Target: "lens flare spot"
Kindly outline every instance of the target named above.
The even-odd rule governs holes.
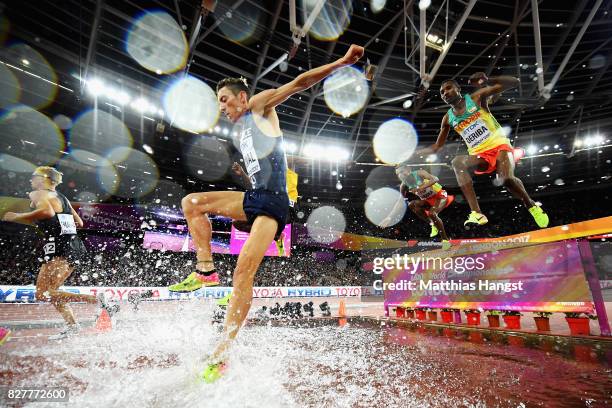
[[[116,176],[114,165],[107,158],[99,156],[91,152],[87,152],[82,150],[73,150],[70,155],[64,157],[56,164],[56,168],[63,173],[63,184],[70,187],[70,192],[74,194],[78,201],[85,202],[100,202],[110,197],[116,190],[116,186],[113,187],[112,183],[103,184],[103,182],[107,182],[110,176]],[[102,178],[98,177],[102,173]],[[95,161],[89,160],[90,159],[95,159]]]
[[[19,82],[17,78],[9,68],[3,64],[0,64],[0,108],[5,108],[11,105],[17,104],[20,98],[20,87]]]
[[[148,70],[160,74],[166,74],[178,71],[186,65],[188,53],[188,44],[182,29],[170,14],[162,11],[147,12],[137,19],[128,32],[127,41],[127,53],[139,64]]]
[[[231,164],[229,154],[225,144],[212,137],[200,136],[196,136],[194,141],[184,154],[184,162],[190,173],[200,179],[208,181],[218,180],[225,176]]]
[[[206,83],[192,76],[186,76],[172,84],[165,93],[163,100],[164,105],[164,109],[173,125],[185,130],[197,133],[214,127],[219,117],[219,107],[215,93]]]
[[[157,166],[151,157],[145,153],[134,149],[123,147],[117,147],[109,152],[106,157],[115,164],[114,168],[117,175],[116,179],[109,174],[110,185],[118,185],[115,195],[126,198],[137,198],[142,197],[151,192],[156,186],[159,180],[159,172]],[[108,167],[103,168],[108,170]]]
[[[332,206],[324,206],[316,209],[309,215],[307,222],[307,228],[309,236],[316,242],[327,244],[332,243],[340,239],[344,232],[346,227],[346,221],[344,216],[341,211]]]
[[[394,225],[401,221],[406,211],[406,204],[401,194],[398,190],[388,187],[384,187],[377,190],[372,191],[368,196],[365,203],[365,213],[367,218],[374,224],[382,227],[386,227]]]
[[[266,32],[266,25],[262,18],[261,8],[248,2],[241,3],[236,9],[234,0],[221,0],[216,3],[215,14],[220,22],[218,28],[226,37],[232,41],[248,44],[252,43],[260,39]],[[227,13],[231,11],[229,15]]]
[[[395,118],[387,121],[380,125],[373,138],[373,146],[376,156],[383,162],[389,164],[398,164],[408,159],[413,155],[418,143],[418,137],[417,132],[413,125],[408,121],[400,118]]]
[[[11,155],[3,153],[0,153],[0,168],[4,170],[13,172],[22,173],[32,173],[36,169],[35,165],[27,161]]]
[[[48,106],[54,101],[57,94],[57,76],[54,70],[50,64],[40,53],[30,46],[22,43],[18,43],[0,51],[0,59],[16,68],[10,68],[15,77],[17,78],[21,91],[19,103],[38,109],[44,108]]]
[[[368,83],[362,71],[352,66],[347,66],[338,70],[325,80],[323,87],[324,98],[327,105],[334,112],[344,117],[348,117],[354,114],[363,108],[367,100],[369,91]]]
[[[18,105],[10,108],[0,119],[0,151],[7,153],[38,165],[45,165],[54,164],[60,157],[65,147],[64,137],[53,121],[45,115],[27,106]]]
[[[386,0],[371,0],[370,3],[370,7],[373,13],[378,13],[383,10],[386,4]]]
[[[350,24],[351,17],[353,10],[352,1],[340,0],[327,0],[317,16],[309,30],[310,35],[319,40],[324,41],[330,41],[338,39]],[[319,0],[302,0],[302,8],[305,12],[305,20],[310,16],[317,4]]]

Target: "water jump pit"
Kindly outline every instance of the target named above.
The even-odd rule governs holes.
[[[611,402],[611,369],[612,341],[591,342],[552,336],[534,338],[526,333],[502,333],[457,326],[392,319],[374,315],[358,316],[372,310],[371,304],[352,303],[347,317],[274,319],[257,312],[256,304],[231,356],[228,374],[213,385],[198,382],[197,376],[220,334],[218,325],[212,323],[217,308],[213,302],[201,299],[187,301],[143,302],[137,311],[126,305],[114,320],[111,331],[101,332],[85,322],[81,334],[61,341],[50,341],[48,336],[59,331],[48,319],[46,305],[3,305],[3,311],[13,310],[13,320],[22,322],[13,327],[13,336],[0,350],[0,378],[5,386],[41,385],[66,388],[69,400],[62,402],[30,403],[34,406],[92,407],[97,406],[214,406],[219,405],[249,407],[371,407],[383,403],[388,406],[427,407],[468,406],[481,407],[554,406],[558,407],[605,406]],[[92,312],[90,306],[78,304],[75,311],[83,317]],[[335,314],[338,305],[331,304]]]

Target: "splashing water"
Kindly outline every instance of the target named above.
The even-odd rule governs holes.
[[[351,320],[338,327],[335,321],[311,320],[302,324],[273,323],[245,326],[232,350],[227,374],[212,386],[198,382],[197,375],[203,369],[205,356],[210,353],[220,335],[217,329],[209,324],[213,313],[213,304],[198,300],[187,302],[165,302],[158,306],[146,305],[138,312],[123,310],[116,325],[111,332],[77,336],[59,343],[52,343],[36,338],[3,354],[0,369],[7,373],[19,366],[20,371],[7,380],[16,384],[20,376],[35,384],[51,384],[70,388],[70,407],[116,406],[136,406],[159,407],[190,405],[197,401],[203,406],[279,407],[360,406],[404,406],[408,407],[487,406],[512,407],[530,405],[575,406],[586,397],[593,402],[605,401],[607,377],[605,368],[596,365],[567,361],[563,357],[543,351],[490,343],[470,334],[470,343],[460,338],[455,330],[418,327],[416,331],[390,325],[385,322]],[[555,376],[543,376],[545,371],[555,369]]]

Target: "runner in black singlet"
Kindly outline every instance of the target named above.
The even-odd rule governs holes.
[[[80,328],[68,303],[73,302],[97,303],[100,308],[106,308],[110,315],[114,314],[118,309],[118,305],[109,306],[105,301],[103,292],[97,296],[60,291],[59,288],[70,275],[79,259],[86,251],[84,246],[75,229],[83,227],[83,222],[66,197],[55,189],[62,181],[62,173],[51,167],[41,166],[36,169],[31,178],[31,185],[33,190],[29,195],[33,211],[25,213],[6,212],[2,221],[33,223],[38,229],[43,237],[39,259],[42,263],[36,283],[36,300],[41,301],[50,301],[63,317],[67,325],[66,329],[49,339],[61,339],[77,333]]]

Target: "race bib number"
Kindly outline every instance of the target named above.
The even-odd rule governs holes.
[[[422,200],[427,199],[435,195],[437,193],[431,188],[427,188],[427,189],[423,191],[424,192],[418,194],[419,198],[422,199]]]
[[[475,148],[481,144],[491,136],[491,133],[482,120],[478,119],[473,123],[466,127],[461,133],[462,137],[469,148]]]
[[[240,149],[242,154],[246,169],[247,173],[253,182],[254,177],[252,176],[261,170],[260,166],[255,149],[254,150],[253,140],[251,132],[251,128],[243,129],[240,142]]]
[[[77,233],[76,229],[76,225],[72,214],[57,214],[61,229],[60,235],[74,235]]]
[[[45,255],[51,255],[55,254],[56,250],[55,243],[53,242],[49,242],[51,243],[48,243],[43,246],[43,250]]]

